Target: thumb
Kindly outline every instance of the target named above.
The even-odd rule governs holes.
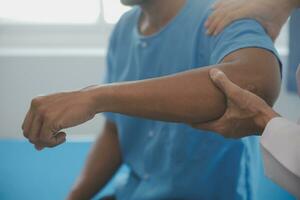
[[[61,132],[57,133],[57,134],[53,136],[53,138],[55,141],[53,145],[53,146],[57,146],[65,142],[66,140],[66,133],[62,132]]]
[[[212,80],[217,87],[223,92],[224,92],[227,97],[231,97],[235,91],[240,90],[241,88],[235,84],[230,80],[228,78],[225,74],[225,73],[218,69],[211,69],[209,73]]]
[[[210,122],[197,124],[191,124],[192,127],[196,129],[199,129],[207,131],[216,131],[216,130],[218,126],[217,127],[217,122],[215,121]]]

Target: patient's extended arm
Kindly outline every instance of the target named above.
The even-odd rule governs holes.
[[[164,77],[136,82],[132,82],[108,85],[99,87],[97,92],[94,93],[97,104],[97,112],[113,112],[159,120],[190,123],[204,122],[216,119],[223,115],[226,107],[226,101],[224,95],[215,86],[211,81],[208,73],[211,68],[218,68],[225,72],[230,79],[240,86],[252,90],[272,105],[276,99],[279,91],[280,79],[279,65],[277,60],[273,54],[265,50],[253,48],[239,50],[226,57],[221,64],[193,70],[178,74]]]
[[[226,107],[226,100],[224,95],[211,81],[209,74],[209,70],[213,68],[220,68],[235,83],[243,88],[247,88],[257,94],[265,100],[271,105],[275,102],[279,92],[280,80],[279,64],[275,56],[270,52],[266,50],[257,48],[245,48],[237,51],[225,57],[221,64],[193,70],[160,78],[139,81],[98,86],[79,91],[61,93],[37,98],[32,101],[32,104],[23,124],[23,133],[37,148],[42,147],[53,147],[64,142],[65,133],[58,132],[62,129],[75,126],[85,122],[93,118],[95,114],[103,112],[112,112],[135,116],[167,121],[189,123],[200,123],[214,120],[220,117],[224,114]]]

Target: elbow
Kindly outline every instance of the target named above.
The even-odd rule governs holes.
[[[273,106],[275,103],[279,95],[281,86],[280,65],[279,61],[274,54],[268,51],[261,49],[253,49],[249,49],[241,50],[240,53],[237,53],[226,59],[232,62],[229,68],[224,67],[224,71],[232,75],[233,81],[240,84],[239,86],[250,91],[254,93],[260,97],[265,100],[268,105]]]
[[[275,103],[279,96],[280,92],[281,84],[280,67],[278,62],[276,58],[276,61],[273,62],[268,65],[265,65],[259,74],[258,80],[256,85],[257,89],[255,89],[258,96],[265,100],[268,105],[272,107]]]

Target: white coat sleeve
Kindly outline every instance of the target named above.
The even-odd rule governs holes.
[[[266,176],[295,196],[295,197],[300,198],[300,126],[283,118],[278,117],[271,120],[267,125],[261,138],[261,148],[263,156],[264,169]]]

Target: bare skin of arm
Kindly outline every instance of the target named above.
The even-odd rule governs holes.
[[[175,75],[160,78],[128,83],[114,84],[110,86],[100,87],[98,91],[100,93],[95,93],[95,98],[97,103],[96,108],[97,112],[116,112],[136,116],[166,121],[189,123],[204,122],[216,119],[223,115],[226,108],[226,100],[224,96],[212,82],[209,76],[209,70],[213,68],[217,68],[223,71],[236,83],[244,88],[254,89],[256,93],[267,101],[271,105],[273,104],[278,95],[280,80],[278,62],[274,56],[269,52],[261,49],[243,49],[231,54],[225,58],[222,64],[193,70]]]
[[[262,99],[256,95],[247,90],[242,89],[237,85],[232,82],[223,72],[218,69],[211,69],[210,72],[210,78],[219,89],[226,95],[227,101],[227,107],[226,111],[222,117],[216,120],[205,123],[196,124],[192,124],[193,128],[198,128],[202,130],[214,131],[226,137],[233,138],[240,138],[254,134],[246,127],[245,122],[250,125],[250,122],[256,126],[260,128],[262,134],[269,121],[275,118],[281,116],[274,110]],[[298,93],[300,97],[300,66],[299,64],[296,74],[297,83],[298,87]]]
[[[120,166],[122,162],[120,149],[118,140],[117,131],[115,124],[107,121],[101,134],[95,143],[88,157],[87,163],[83,171],[76,184],[69,195],[68,200],[76,200],[91,199],[97,192],[103,188],[108,181],[109,181]]]
[[[222,117],[217,120],[205,123],[199,124],[194,124],[193,127],[203,130],[213,131],[219,133],[225,137],[232,138],[240,138],[252,135],[254,134],[253,130],[249,129],[246,124],[255,124],[256,127],[260,127],[260,133],[262,133],[269,121],[274,118],[281,116],[273,110],[265,101],[256,95],[248,91],[241,88],[229,80],[225,74],[221,71],[217,69],[212,69],[210,72],[210,76],[215,85],[226,95],[227,101],[227,107],[226,111]]]
[[[280,76],[278,62],[274,55],[266,50],[255,48],[248,48],[239,50],[225,57],[221,64],[189,71],[169,76],[153,79],[94,87],[81,91],[65,93],[42,97],[34,100],[31,108],[23,124],[24,135],[34,144],[38,147],[52,147],[56,146],[64,141],[59,131],[62,129],[78,125],[92,118],[96,114],[102,112],[114,112],[159,120],[188,123],[202,123],[217,119],[223,115],[226,109],[226,99],[223,93],[214,85],[209,76],[209,70],[213,68],[221,69],[233,82],[243,88],[252,88],[255,93],[262,98],[270,105],[274,103],[278,95],[280,86]]]

